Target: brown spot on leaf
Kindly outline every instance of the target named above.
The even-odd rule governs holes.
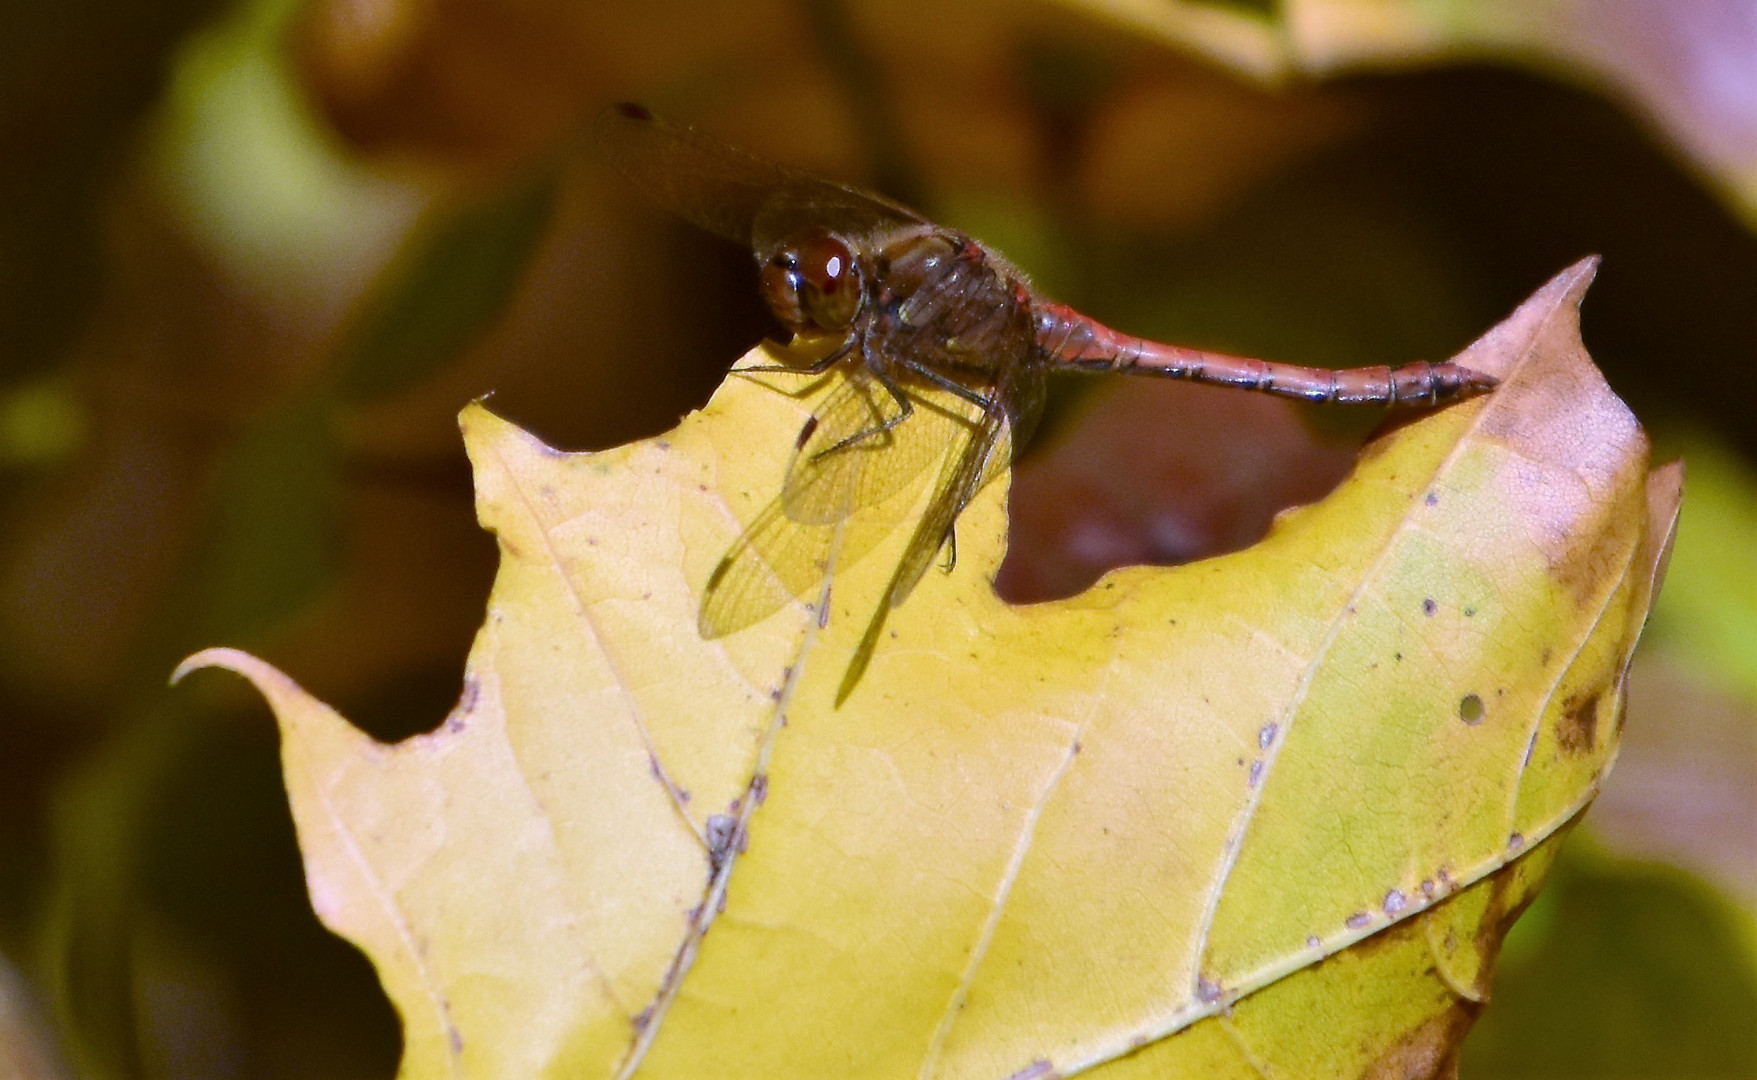
[[[1582,522],[1583,529],[1570,538],[1570,542],[1548,553],[1550,575],[1573,599],[1582,610],[1592,605],[1620,579],[1638,537],[1630,534],[1640,527],[1640,514],[1630,514],[1625,506],[1613,504],[1604,508],[1603,526],[1593,528],[1594,522]],[[1625,494],[1630,497],[1640,493],[1639,487],[1632,487]]]
[[[1572,695],[1564,701],[1562,714],[1557,724],[1557,742],[1565,754],[1574,755],[1593,750],[1596,744],[1600,693],[1595,691],[1581,699],[1576,695]]]
[[[1478,1010],[1462,1002],[1455,1002],[1443,1012],[1430,1018],[1409,1032],[1380,1054],[1361,1074],[1363,1080],[1434,1080],[1456,1077],[1459,1053],[1463,1039],[1474,1021]]]
[[[1486,1000],[1505,935],[1537,894],[1537,889],[1518,890],[1517,864],[1508,863],[1491,875],[1491,896],[1477,926],[1474,943],[1480,958],[1479,983],[1474,989],[1482,1000]],[[1552,843],[1559,841],[1562,834],[1558,833],[1549,838]]]

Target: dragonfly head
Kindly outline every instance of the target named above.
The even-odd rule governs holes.
[[[860,311],[863,293],[862,274],[849,245],[835,234],[818,226],[797,231],[785,238],[764,263],[761,273],[761,287],[764,299],[781,322],[796,333],[811,334],[845,331]]]

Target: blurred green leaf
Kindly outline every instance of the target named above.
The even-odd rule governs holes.
[[[1665,589],[1653,615],[1653,644],[1712,684],[1757,703],[1757,527],[1757,472],[1739,455],[1719,441],[1699,432],[1663,441],[1664,453],[1682,455],[1688,468],[1690,494],[1687,510],[1681,515]]]
[[[135,886],[151,786],[169,763],[188,751],[190,703],[162,697],[156,706],[136,715],[103,748],[63,781],[52,809],[53,882],[43,934],[46,974],[60,1023],[80,1075],[95,1080],[120,1080],[144,1075],[136,1007],[133,950],[138,899]]]
[[[313,108],[286,47],[292,21],[303,7],[297,0],[248,0],[188,40],[180,50],[149,152],[171,205],[192,237],[237,280],[280,305],[316,304],[321,307],[350,301],[391,255],[417,215],[426,197],[412,184],[390,176],[350,152]]]
[[[329,400],[308,396],[281,406],[244,433],[220,466],[216,479],[209,530],[198,550],[193,589],[195,603],[189,635],[194,641],[245,635],[255,639],[269,626],[295,612],[334,577],[340,566],[339,508],[340,486],[338,451]]]
[[[1578,843],[1569,846],[1552,871],[1547,888],[1507,939],[1493,1000],[1465,1045],[1461,1075],[1472,1079],[1570,1077],[1713,1080],[1744,1080],[1757,1074],[1757,967],[1736,910],[1696,878],[1676,869],[1597,856]]]
[[[70,381],[64,378],[52,377],[37,380],[9,391],[0,391],[0,467],[40,465],[63,458],[81,445],[87,436],[88,416]]]
[[[340,344],[335,360],[343,395],[366,400],[395,394],[451,360],[494,320],[513,294],[550,219],[556,200],[558,174],[554,168],[545,167],[493,198],[464,211],[419,238],[392,273],[383,290]]]
[[[197,750],[211,710],[186,699],[168,698],[154,685],[118,720],[112,737],[62,784],[53,812],[54,884],[44,939],[51,984],[57,988],[57,1008],[84,1075],[104,1078],[146,1076],[135,945],[149,907],[140,888],[148,852],[160,850],[146,841],[165,776]],[[245,430],[221,461],[214,476],[209,519],[161,626],[165,631],[153,648],[243,634],[254,640],[307,605],[334,578],[339,564],[339,470],[329,399],[310,395],[281,405]]]

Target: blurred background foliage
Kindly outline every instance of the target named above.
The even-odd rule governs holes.
[[[775,158],[884,189],[1005,249],[1051,292],[1133,332],[1310,364],[1373,364],[1449,356],[1579,255],[1606,256],[1583,316],[1588,347],[1690,480],[1670,575],[1634,670],[1622,761],[1544,895],[1507,942],[1495,999],[1465,1047],[1464,1077],[1752,1077],[1757,1072],[1757,339],[1757,6],[1746,0],[1266,0],[1262,2],[757,0],[739,4],[433,0],[75,0],[0,6],[0,1076],[117,1078],[390,1077],[398,1059],[398,1027],[365,962],[312,916],[279,783],[274,729],[257,699],[218,679],[164,687],[176,659],[211,643],[250,647],[387,740],[433,726],[451,705],[494,568],[494,543],[476,528],[454,414],[474,396],[560,447],[597,448],[662,431],[706,398],[727,364],[767,332],[748,257],[642,206],[613,180],[581,131],[607,101],[631,98]],[[1368,420],[1210,390],[1106,380],[1064,387],[1015,485],[1012,549],[997,585],[1016,600],[1070,594],[1114,564],[1185,561],[1252,543],[1281,507],[1321,496],[1347,468]]]

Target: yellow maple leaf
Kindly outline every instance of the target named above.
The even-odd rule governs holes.
[[[795,400],[738,378],[669,435],[598,454],[559,454],[477,405],[462,414],[483,524],[499,538],[502,564],[456,708],[439,729],[392,746],[374,742],[263,662],[229,649],[199,653],[180,668],[223,665],[253,680],[282,724],[286,778],[314,905],[326,924],[368,953],[404,1022],[403,1077],[922,1077],[1432,1075],[1443,1069],[1485,997],[1497,944],[1615,757],[1625,670],[1661,567],[1681,488],[1677,466],[1648,472],[1646,436],[1592,366],[1578,338],[1577,309],[1594,264],[1562,273],[1458,359],[1504,380],[1489,397],[1420,417],[1371,442],[1350,479],[1321,503],[1284,514],[1266,540],[1244,551],[1175,569],[1127,568],[1071,600],[1011,608],[987,584],[1002,552],[1004,484],[991,484],[963,516],[956,570],[930,574],[891,618],[858,690],[837,710],[837,687],[909,531],[901,528],[836,577],[827,619],[796,603],[746,629],[706,642],[696,631],[702,585],[739,531],[774,494],[801,418],[829,388]]]

